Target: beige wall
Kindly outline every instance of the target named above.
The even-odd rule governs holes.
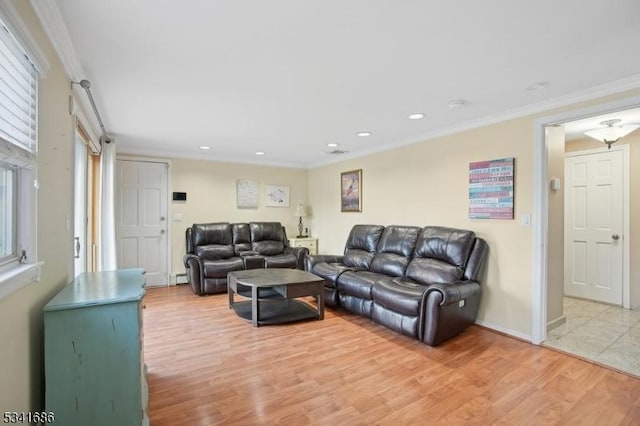
[[[490,252],[486,279],[478,319],[480,323],[525,337],[531,335],[532,303],[532,288],[533,228],[537,218],[532,217],[532,227],[520,225],[521,215],[533,213],[533,132],[535,119],[640,94],[637,89],[625,93],[480,128],[430,140],[420,143],[312,169],[309,173],[309,199],[314,212],[312,223],[321,253],[342,253],[345,241],[351,226],[357,223],[444,225],[471,229],[488,241]],[[468,166],[470,162],[515,156],[515,220],[468,220]],[[339,172],[363,168],[363,213],[341,213],[339,199]],[[638,268],[634,266],[634,274],[638,274]]]
[[[630,266],[630,301],[632,307],[640,307],[640,225],[640,130],[637,130],[616,143],[621,145],[625,144],[629,145],[630,163],[630,172],[629,176],[630,182]],[[565,150],[571,152],[594,149],[602,149],[604,145],[601,143],[591,138],[585,138],[583,139],[567,142]]]
[[[39,117],[38,136],[39,144],[38,171],[40,187],[37,198],[38,207],[37,228],[38,258],[45,262],[41,280],[13,293],[0,301],[0,378],[0,411],[32,411],[43,408],[43,322],[42,307],[57,291],[69,281],[69,272],[71,265],[71,232],[66,226],[67,218],[72,219],[72,119],[68,112],[69,81],[28,2],[15,0],[11,2],[19,12],[30,33],[46,56],[51,66],[46,77],[39,82]]]
[[[547,323],[561,319],[563,315],[564,273],[564,159],[565,140],[564,128],[560,126],[551,126],[546,129],[548,152],[548,167],[547,182],[551,182],[551,178],[559,178],[561,183],[560,189],[556,191],[549,189],[548,210],[548,224],[547,235],[548,239],[547,290]]]
[[[525,333],[530,332],[531,312],[531,255],[532,237],[531,228],[520,225],[519,220],[469,220],[468,215],[468,168],[470,162],[509,157],[515,157],[515,217],[532,212],[532,154],[533,126],[530,118],[514,120],[479,129],[464,132],[336,164],[315,168],[309,173],[309,195],[314,211],[313,225],[321,253],[342,253],[348,232],[353,224],[360,223],[423,225],[441,225],[471,229],[487,240],[490,248],[486,283],[483,283],[483,294],[479,318],[486,323]],[[363,168],[363,213],[340,213],[339,184],[340,171]]]
[[[172,259],[171,263],[172,275],[184,272],[183,256],[185,252],[185,229],[194,223],[221,222],[276,221],[285,225],[288,237],[297,235],[298,218],[294,216],[295,209],[298,203],[308,204],[308,189],[307,170],[302,169],[216,162],[179,159],[172,159],[171,164],[171,191],[187,192],[187,202],[171,202],[170,211]],[[258,181],[260,190],[258,209],[238,209],[236,199],[236,182],[239,178]],[[265,185],[285,185],[290,187],[290,204],[289,208],[279,207],[264,207]],[[181,222],[175,222],[177,214],[182,215]],[[303,219],[305,227],[309,227],[307,219]],[[314,234],[314,229],[310,227],[310,232]]]

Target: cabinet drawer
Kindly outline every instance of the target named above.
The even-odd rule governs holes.
[[[317,239],[307,238],[303,238],[301,239],[293,239],[289,240],[289,243],[291,247],[304,247],[309,249],[310,254],[317,254]]]

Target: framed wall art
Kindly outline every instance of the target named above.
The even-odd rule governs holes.
[[[341,173],[341,212],[362,212],[362,169],[358,169]]]
[[[265,206],[270,207],[289,207],[290,203],[290,186],[274,185],[265,185]]]
[[[258,208],[258,182],[253,180],[240,179],[236,181],[237,204],[237,208]]]
[[[514,157],[494,160],[470,163],[469,168],[469,218],[474,219],[514,219]]]

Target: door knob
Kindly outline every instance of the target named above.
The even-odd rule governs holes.
[[[160,219],[161,221],[165,221],[166,217],[165,219],[165,216],[161,216]]]
[[[160,234],[165,234],[166,232],[165,228],[164,230],[163,228],[160,232],[162,233]]]
[[[620,238],[619,234],[613,234],[612,237],[613,240],[619,240]]]

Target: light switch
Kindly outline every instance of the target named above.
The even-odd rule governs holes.
[[[526,226],[530,226],[531,219],[531,215],[527,213],[521,215],[521,225]]]
[[[183,218],[183,214],[181,213],[174,213],[173,218],[173,222],[182,222]]]

